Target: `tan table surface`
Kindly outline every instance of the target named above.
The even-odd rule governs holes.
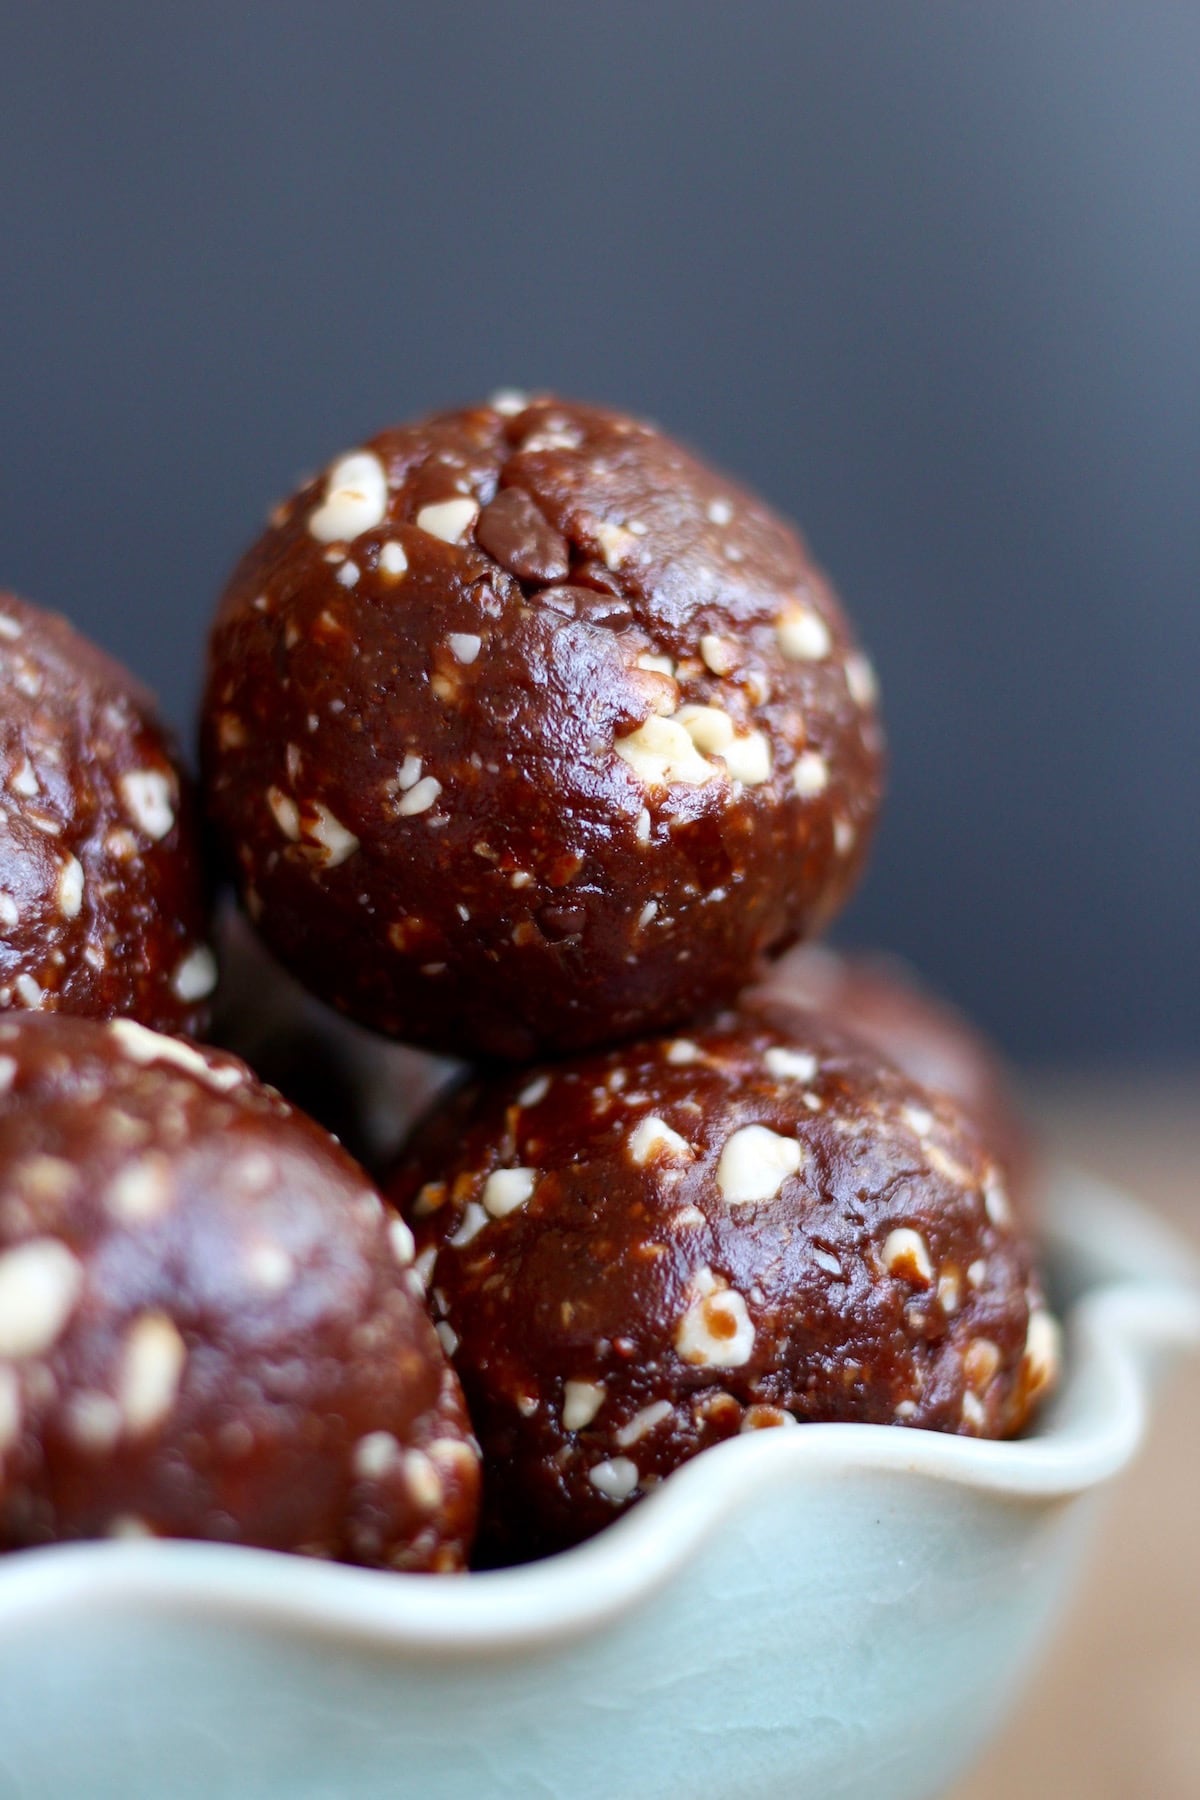
[[[1118,1490],[1072,1618],[1034,1679],[1018,1715],[969,1780],[957,1787],[951,1800],[1200,1800],[1200,1366],[1193,1363],[1174,1382],[1138,1463]],[[1043,1080],[1033,1097],[1048,1142],[1079,1164],[1129,1189],[1180,1225],[1200,1247],[1200,1081],[1200,1076],[1151,1083],[1148,1079]]]

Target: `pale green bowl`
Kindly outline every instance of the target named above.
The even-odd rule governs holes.
[[[701,1456],[599,1540],[536,1567],[457,1579],[384,1575],[214,1545],[113,1543],[16,1554],[0,1565],[0,1800],[656,1800],[915,1800],[942,1792],[1003,1718],[1077,1577],[1099,1496],[1136,1453],[1156,1376],[1184,1347],[1200,1342],[1200,1292],[1185,1249],[1133,1204],[1081,1176],[1059,1176],[1052,1191],[1050,1255],[1067,1324],[1067,1380],[1035,1437],[1004,1445],[887,1427],[825,1425],[748,1435]]]

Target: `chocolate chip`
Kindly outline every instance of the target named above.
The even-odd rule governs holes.
[[[503,489],[479,516],[475,531],[476,542],[507,570],[523,581],[551,582],[563,579],[569,571],[568,543],[545,519],[529,496],[520,488]]]
[[[632,616],[630,604],[624,597],[588,587],[571,584],[544,589],[537,597],[540,602],[567,617],[585,621],[590,624],[618,629],[628,624]]]
[[[613,596],[620,594],[620,583],[616,575],[601,562],[595,561],[585,561],[576,567],[572,576],[573,582],[580,586]]]
[[[560,942],[581,933],[587,921],[586,909],[580,905],[549,905],[541,909],[538,915],[538,923],[544,936],[551,942]]]

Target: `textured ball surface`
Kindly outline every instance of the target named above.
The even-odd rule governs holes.
[[[309,986],[366,1025],[453,1053],[529,1058],[669,1025],[732,998],[760,956],[820,927],[841,905],[861,865],[879,800],[881,749],[873,676],[828,585],[794,531],[759,502],[652,428],[619,414],[563,402],[504,400],[386,432],[337,462],[281,509],[232,577],[213,631],[203,729],[207,792],[251,917],[280,958]]]
[[[1057,1367],[1057,1330],[1043,1305],[1029,1241],[1012,1216],[997,1165],[960,1110],[808,1014],[782,1010],[750,1019],[730,1017],[682,1039],[663,1038],[481,1084],[450,1102],[418,1139],[388,1190],[411,1222],[435,1314],[460,1374],[485,1458],[484,1542],[494,1560],[517,1560],[570,1544],[596,1531],[696,1452],[743,1430],[836,1419],[996,1437],[1019,1431]]]
[[[0,1547],[13,1548],[110,1534],[216,1539],[406,1570],[461,1568],[475,1522],[479,1466],[457,1383],[427,1317],[410,1265],[412,1240],[335,1141],[254,1079],[242,1063],[124,1020],[105,1025],[54,1014],[0,1020]]]
[[[1036,1180],[1037,1156],[1030,1128],[1024,1119],[1007,1070],[994,1046],[953,1006],[927,989],[907,965],[895,957],[868,953],[844,954],[822,945],[798,945],[769,968],[759,985],[746,994],[745,1005],[791,1003],[820,1012],[834,1027],[849,1031],[895,1064],[916,1083],[955,1098],[974,1121],[1001,1164],[1013,1197],[1025,1203]]]
[[[217,969],[207,942],[206,907],[194,800],[173,744],[147,695],[126,671],[59,619],[7,593],[0,598],[0,1008],[57,1010],[100,1018],[127,1015],[165,1031],[201,1029]]]

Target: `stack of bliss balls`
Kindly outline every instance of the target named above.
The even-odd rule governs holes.
[[[205,877],[198,813],[175,747],[131,678],[59,621],[7,596],[0,613],[0,1547],[103,1534],[209,1537],[412,1571],[525,1561],[590,1537],[704,1448],[745,1431],[838,1419],[997,1437],[1020,1431],[1057,1374],[1057,1329],[1044,1304],[1029,1233],[1029,1146],[990,1050],[892,966],[813,947],[859,876],[880,801],[882,747],[873,674],[829,585],[790,525],[651,427],[609,410],[505,394],[378,435],[278,507],[231,579],[213,627],[202,726],[203,799],[222,866]],[[242,909],[219,924],[221,983],[209,904],[227,875]]]

